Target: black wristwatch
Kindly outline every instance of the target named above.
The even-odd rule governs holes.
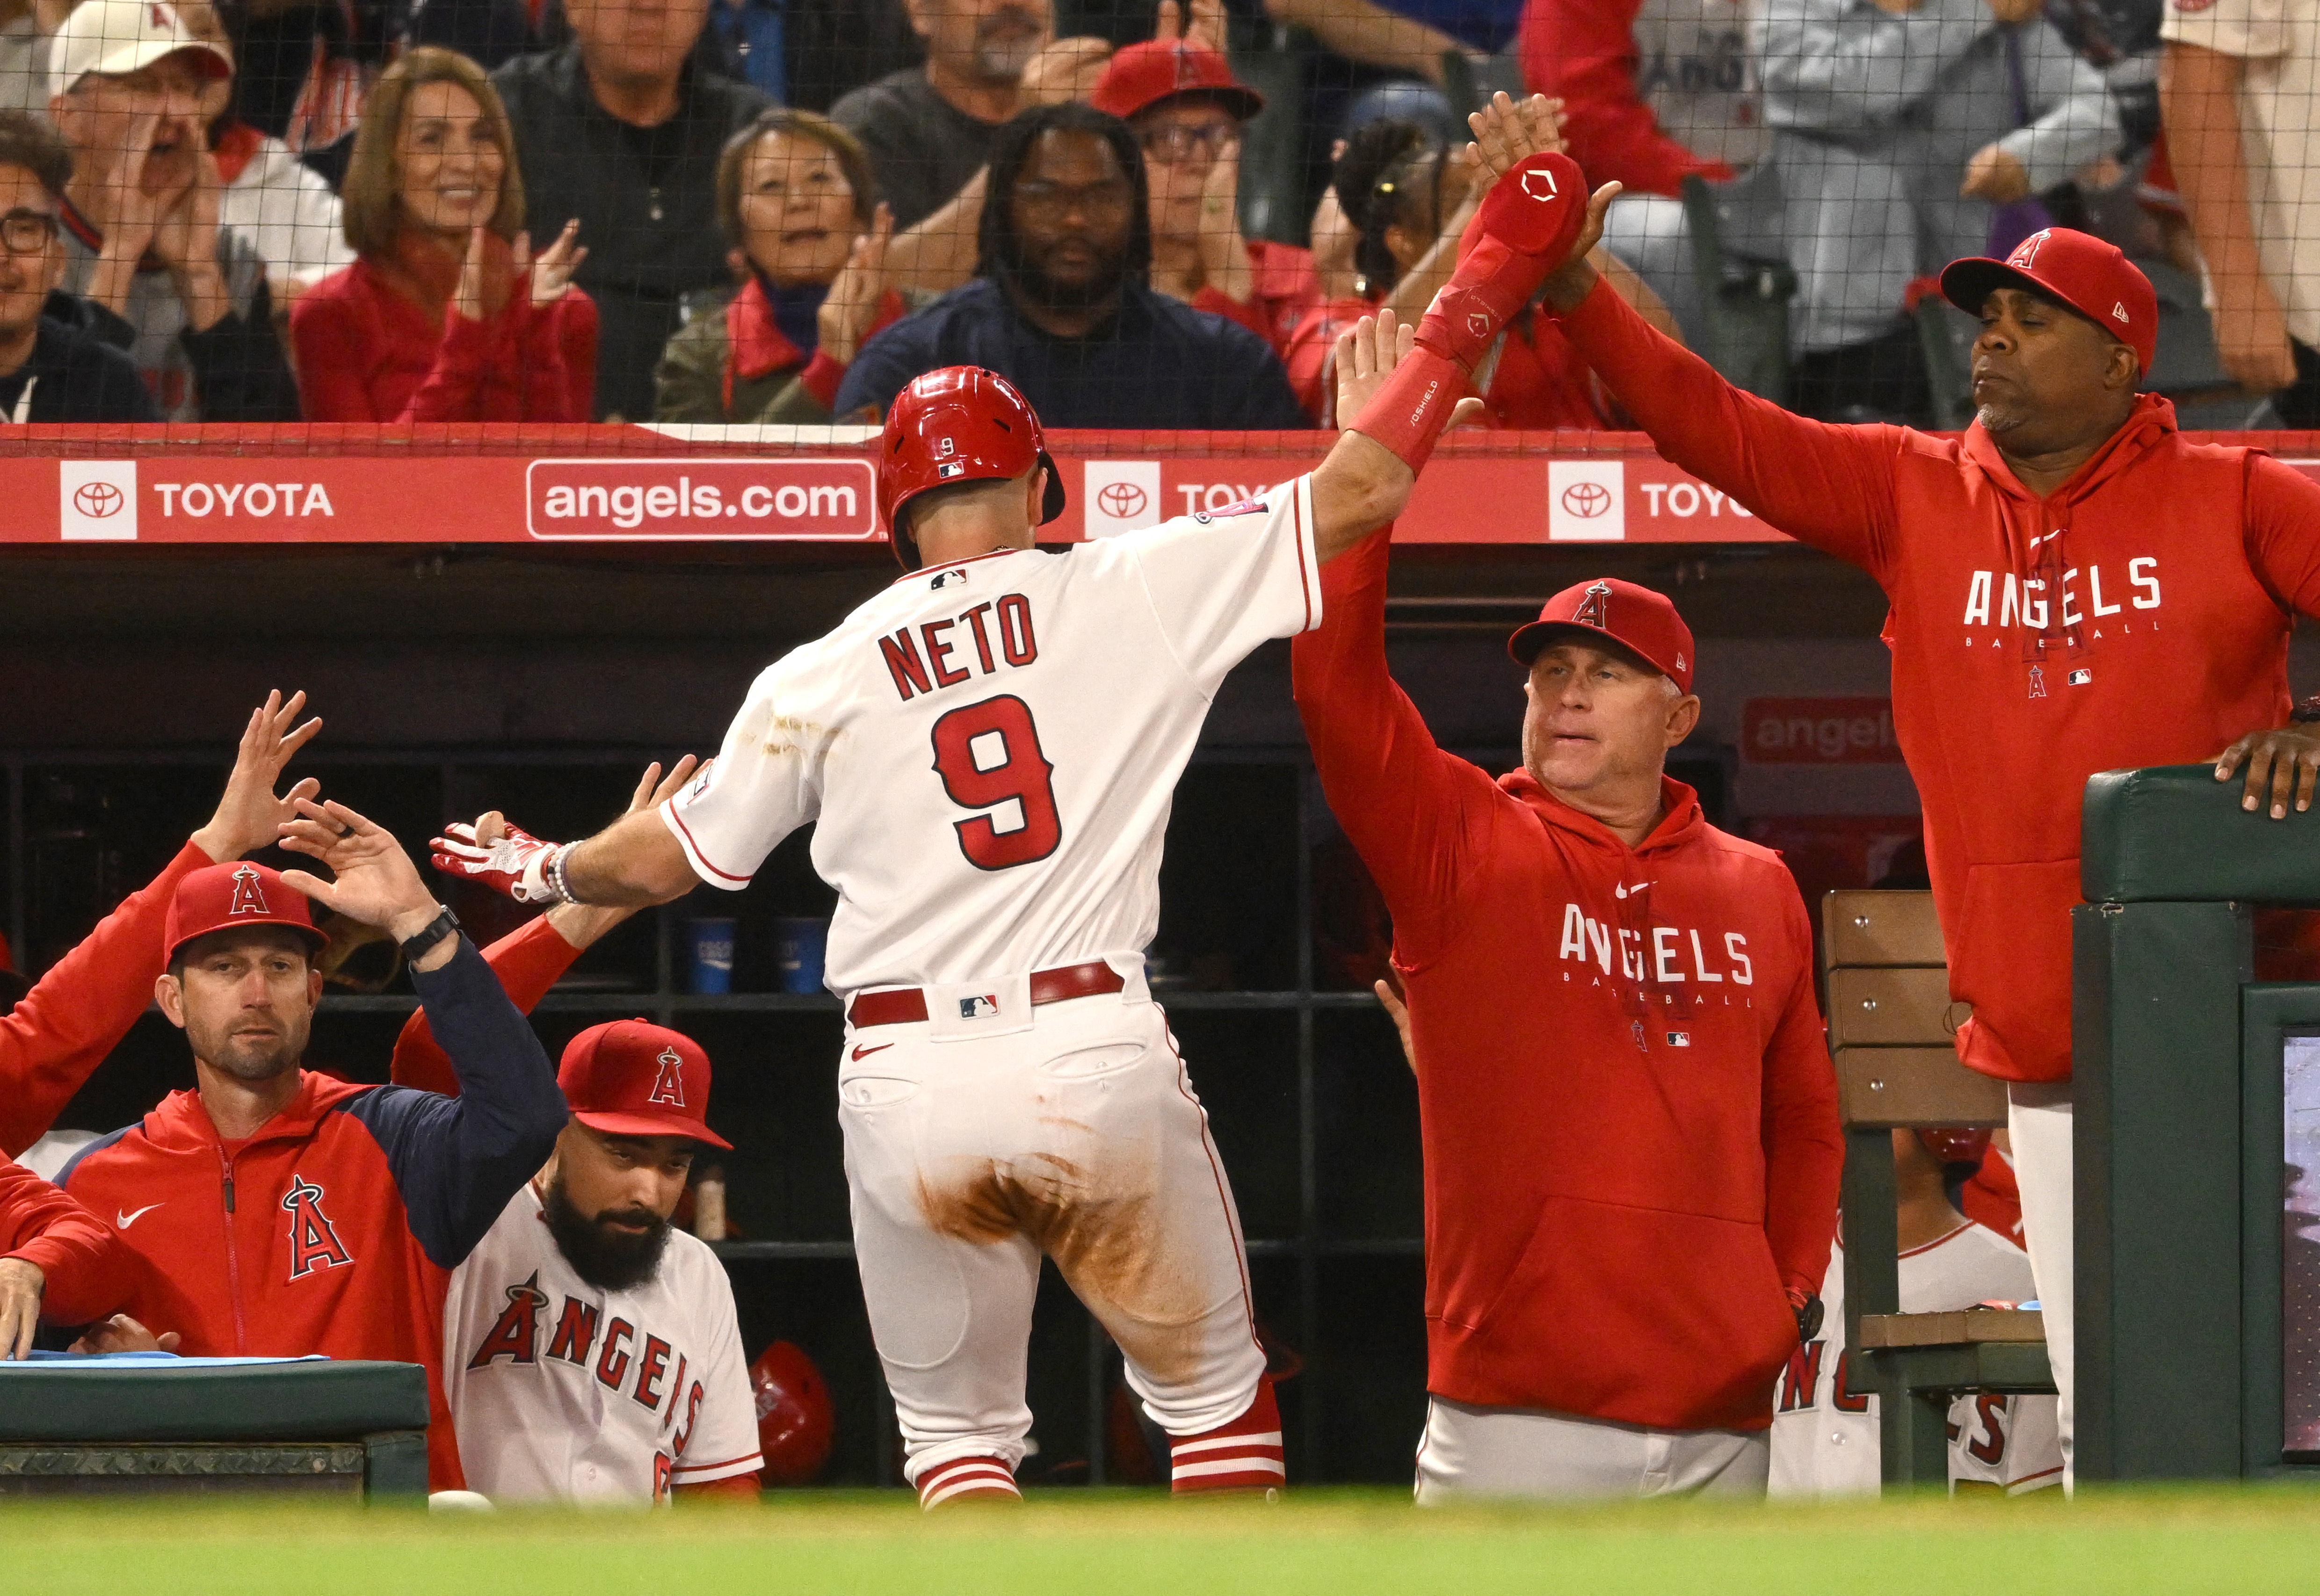
[[[1802,1305],[1792,1305],[1797,1324],[1800,1343],[1809,1343],[1818,1335],[1824,1321],[1825,1305],[1821,1298],[1817,1295],[1808,1298]]]
[[[431,951],[445,939],[459,934],[460,923],[449,908],[446,907],[421,930],[399,944],[407,963],[414,964]]]
[[[2298,704],[2290,712],[2290,722],[2300,724],[2320,723],[2320,694],[2306,699]]]

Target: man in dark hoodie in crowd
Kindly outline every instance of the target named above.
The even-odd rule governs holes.
[[[158,422],[161,415],[128,354],[100,340],[91,330],[92,306],[58,290],[66,266],[59,239],[59,211],[72,168],[72,154],[59,135],[39,117],[22,112],[0,112],[0,422]]]
[[[1146,285],[1151,251],[1145,170],[1136,139],[1124,122],[1071,102],[1027,111],[1003,129],[992,155],[990,192],[1001,200],[983,208],[977,278],[867,341],[850,369],[832,407],[838,417],[879,420],[904,385],[925,371],[974,364],[1006,376],[1040,413],[1066,427],[1115,429],[1300,429],[1310,425],[1272,349],[1248,330],[1155,292]]]

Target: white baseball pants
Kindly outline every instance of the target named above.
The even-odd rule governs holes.
[[[1472,1406],[1433,1395],[1418,1456],[1416,1499],[1420,1505],[1486,1498],[1594,1499],[1689,1495],[1763,1498],[1770,1467],[1770,1430],[1666,1430],[1537,1410]]]
[[[1025,1398],[1028,1346],[1043,1253],[1125,1353],[1127,1378],[1154,1421],[1171,1435],[1197,1435],[1240,1417],[1255,1399],[1266,1361],[1255,1340],[1243,1240],[1229,1186],[1162,1011],[1142,995],[1107,994],[1039,1006],[1008,1033],[985,1037],[921,1022],[849,1029],[840,1072],[840,1111],[857,1259],[871,1324],[904,1438],[909,1479],[960,1456],[996,1456],[1011,1467],[1022,1458],[1031,1418]]]
[[[2009,1133],[2024,1221],[2024,1237],[2043,1312],[2048,1354],[2059,1394],[2059,1429],[2066,1490],[2074,1491],[2074,1364],[2075,1358],[2073,1111],[2071,1083],[2008,1083]]]

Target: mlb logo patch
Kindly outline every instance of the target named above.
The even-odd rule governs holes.
[[[2090,667],[2083,667],[2069,672],[2066,679],[2069,685],[2089,685],[2091,681],[2092,674]]]
[[[963,476],[965,467],[963,461],[953,460],[938,463],[938,476],[943,480]]]
[[[938,574],[930,583],[930,589],[940,589],[955,585],[965,585],[968,579],[967,572],[955,569]]]
[[[959,1015],[962,1020],[972,1020],[996,1016],[1000,1011],[999,1000],[995,994],[981,994],[958,1000]]]
[[[1689,1033],[1681,1031],[1670,1031],[1665,1034],[1666,1044],[1672,1047],[1689,1047],[1691,1044]]]

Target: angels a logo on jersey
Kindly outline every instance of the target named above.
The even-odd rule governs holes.
[[[521,1365],[537,1362],[539,1312],[550,1300],[538,1286],[537,1270],[526,1280],[507,1289],[508,1305],[477,1347],[466,1366],[472,1371],[488,1366],[494,1358],[507,1356]]]
[[[293,1184],[282,1198],[280,1207],[290,1214],[289,1237],[292,1251],[288,1278],[294,1281],[322,1268],[351,1264],[353,1260],[322,1207],[326,1189],[294,1175]]]

